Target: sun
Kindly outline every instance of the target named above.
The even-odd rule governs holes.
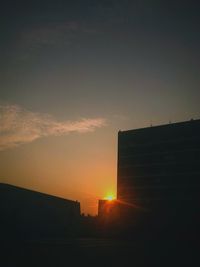
[[[108,194],[110,195],[107,195],[104,199],[106,200],[111,201],[115,199],[114,195]]]

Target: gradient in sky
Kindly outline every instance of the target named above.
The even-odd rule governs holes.
[[[116,192],[117,134],[118,130],[123,130],[185,120],[200,118],[200,89],[200,30],[200,8],[197,1],[151,1],[147,0],[83,1],[31,1],[5,1],[1,6],[0,88],[0,181],[63,197],[80,201],[83,212],[93,214],[97,213],[97,199]]]

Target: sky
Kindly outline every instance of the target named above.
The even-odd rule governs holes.
[[[117,158],[117,134],[119,130],[126,130],[200,118],[200,48],[200,6],[198,1],[113,0],[101,1],[94,0],[74,1],[47,0],[13,1],[8,0],[1,4],[0,18],[1,22],[0,47],[0,182],[7,183],[81,202],[81,212],[93,215],[97,213],[97,201],[109,194],[116,194]]]

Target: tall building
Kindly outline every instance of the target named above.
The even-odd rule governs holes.
[[[158,214],[165,219],[171,217],[183,218],[184,217],[190,221],[195,220],[199,221],[200,199],[200,120],[189,121],[158,126],[118,132],[118,166],[117,189],[117,199],[124,203],[128,203],[149,214]]]

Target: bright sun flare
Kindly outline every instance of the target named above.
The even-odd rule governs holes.
[[[115,199],[113,195],[109,195],[107,196],[103,199],[111,201]]]

